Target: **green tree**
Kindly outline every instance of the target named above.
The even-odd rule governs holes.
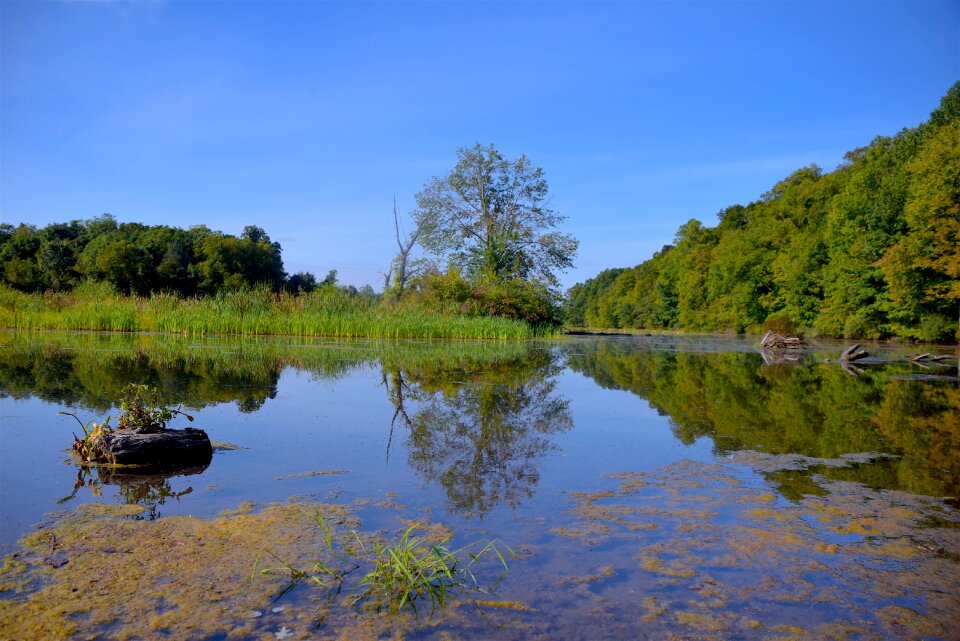
[[[571,236],[554,230],[565,219],[547,206],[548,186],[541,169],[534,167],[524,154],[515,160],[506,159],[492,146],[477,146],[458,149],[456,166],[446,177],[432,179],[416,197],[418,208],[414,214],[424,249],[446,259],[473,279],[504,280],[514,278],[539,280],[551,286],[556,286],[556,271],[571,267],[579,243]]]
[[[886,253],[879,263],[889,285],[889,295],[893,307],[890,315],[900,333],[927,340],[944,340],[957,331],[956,321],[960,312],[960,120],[937,128],[906,167],[911,179],[905,213],[908,230]]]
[[[87,245],[78,261],[78,270],[89,278],[106,281],[125,294],[137,293],[142,294],[149,293],[150,274],[152,267],[148,252],[115,233],[94,239]]]

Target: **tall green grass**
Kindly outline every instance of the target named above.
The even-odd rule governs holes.
[[[27,294],[0,286],[0,326],[20,330],[112,331],[117,332],[159,332],[189,335],[275,335],[386,339],[524,339],[553,334],[553,330],[536,328],[520,320],[492,317],[470,317],[433,312],[423,308],[386,306],[368,298],[347,295],[337,290],[324,289],[298,296],[261,289],[221,293],[211,297],[182,299],[173,295],[157,294],[150,297],[119,296],[108,284],[88,283],[69,293]]]

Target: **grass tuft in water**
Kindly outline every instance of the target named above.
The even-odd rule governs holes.
[[[378,612],[386,610],[395,615],[406,609],[418,613],[418,605],[428,604],[432,615],[438,610],[443,611],[451,598],[465,592],[489,593],[504,579],[509,570],[505,557],[494,541],[478,542],[456,549],[448,548],[449,536],[438,542],[414,535],[416,525],[409,527],[398,541],[389,544],[376,539],[366,544],[354,529],[340,539],[342,553],[338,548],[332,527],[317,512],[315,520],[323,543],[323,554],[308,568],[297,568],[264,549],[257,556],[250,579],[258,574],[290,573],[290,582],[281,590],[282,595],[304,580],[328,589],[328,601],[342,595],[347,605],[367,604]],[[477,574],[482,563],[488,558],[495,559],[496,566],[502,570],[497,578],[487,586],[482,585]],[[370,568],[354,585],[345,586],[348,575],[363,567]],[[281,566],[258,569],[264,553],[280,562]],[[503,545],[508,555],[515,556],[511,550]]]

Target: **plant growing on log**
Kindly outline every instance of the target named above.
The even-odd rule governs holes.
[[[162,405],[158,390],[142,384],[130,384],[124,389],[120,404],[121,414],[118,420],[118,429],[132,429],[142,432],[149,432],[160,431],[166,428],[167,423],[175,416],[181,415],[193,422],[193,417],[182,411],[182,404],[175,409],[168,408]]]
[[[182,404],[175,409],[167,408],[161,404],[158,391],[146,385],[130,384],[123,391],[119,406],[121,411],[116,428],[110,426],[111,415],[101,423],[96,423],[93,419],[84,424],[74,412],[57,412],[63,415],[72,416],[79,424],[83,433],[82,439],[75,434],[73,447],[83,463],[114,463],[113,457],[103,448],[104,438],[116,429],[127,429],[142,432],[155,432],[164,430],[167,424],[174,416],[182,415],[192,422],[194,418],[182,411]]]
[[[112,432],[113,428],[109,426],[110,415],[101,423],[97,423],[92,419],[85,424],[77,417],[76,413],[59,411],[59,414],[73,417],[81,427],[84,438],[80,438],[73,432],[74,440],[73,449],[84,463],[111,462],[109,455],[102,448],[101,444],[103,436]]]

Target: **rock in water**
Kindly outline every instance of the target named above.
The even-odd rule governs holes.
[[[203,466],[209,464],[212,458],[212,446],[209,438],[204,430],[191,428],[179,429],[166,429],[143,431],[132,429],[118,429],[101,436],[99,445],[104,454],[117,464],[128,465],[147,466],[152,469],[164,469]]]

